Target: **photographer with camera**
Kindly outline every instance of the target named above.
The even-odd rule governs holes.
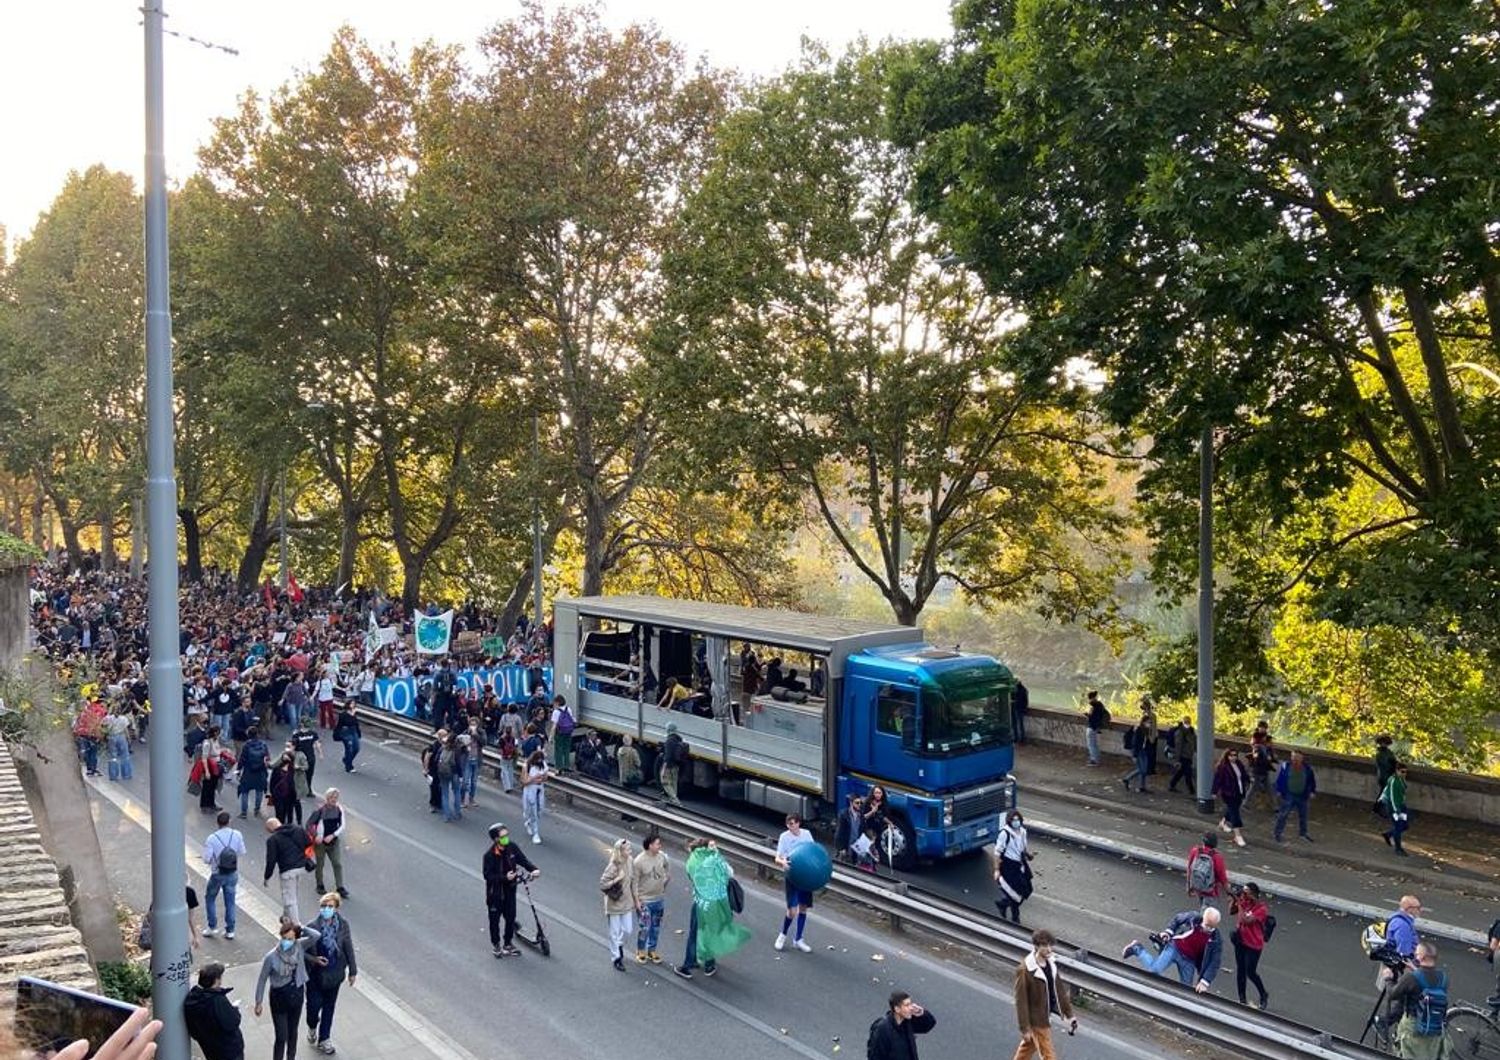
[[[1385,1017],[1387,1024],[1395,1023],[1394,1040],[1398,1056],[1407,1060],[1444,1060],[1450,1053],[1445,1027],[1448,1003],[1448,973],[1437,967],[1437,949],[1434,943],[1423,941],[1417,945],[1415,953],[1416,966],[1404,972],[1389,993]]]

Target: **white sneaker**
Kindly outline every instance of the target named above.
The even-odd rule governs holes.
[[[201,933],[202,937],[207,938],[214,938],[219,934],[218,929],[212,928],[205,928]]]
[[[235,932],[226,931],[223,937],[227,940],[235,940]]]
[[[533,834],[532,840],[534,845],[538,845],[542,843],[542,838],[539,833],[535,833],[537,834]]]
[[[784,950],[786,943],[786,938],[784,934],[778,934],[774,943],[774,949],[778,951]]]
[[[796,939],[793,944],[799,951],[806,953],[811,953],[812,949],[810,945],[806,943],[803,939]]]

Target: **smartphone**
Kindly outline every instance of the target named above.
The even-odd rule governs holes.
[[[136,1010],[136,1006],[45,980],[22,976],[18,981],[14,1025],[22,1044],[44,1057],[61,1050],[82,1037],[91,1043],[88,1056],[92,1057],[115,1032]]]

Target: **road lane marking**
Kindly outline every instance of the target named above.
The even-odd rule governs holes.
[[[476,1056],[445,1035],[426,1024],[421,1017],[375,979],[362,976],[354,988],[365,994],[398,1025],[439,1060],[479,1060]],[[281,907],[259,889],[250,887],[238,889],[236,901],[237,912],[245,914],[274,937],[280,926]],[[94,791],[121,811],[124,817],[150,834],[151,822],[149,809],[114,786],[106,786],[100,778],[85,778]],[[189,837],[185,844],[187,868],[205,882],[209,872],[193,839]]]

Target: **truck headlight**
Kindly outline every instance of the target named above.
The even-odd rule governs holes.
[[[951,827],[954,823],[954,802],[953,798],[949,797],[944,799],[943,804],[943,827]]]

